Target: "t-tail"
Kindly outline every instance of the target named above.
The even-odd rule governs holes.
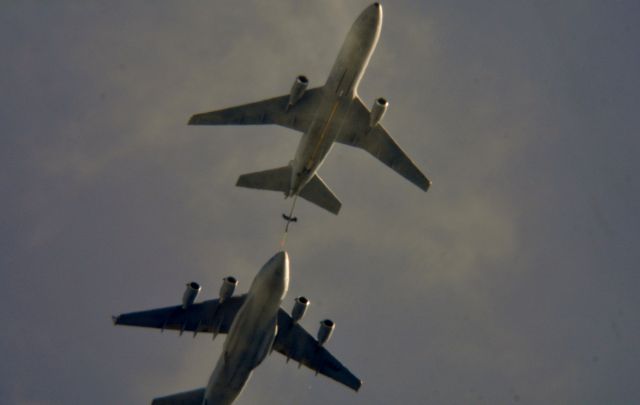
[[[236,186],[257,189],[277,191],[283,192],[287,197],[292,196],[291,188],[292,170],[291,165],[258,172],[244,174],[239,177]],[[321,207],[334,214],[338,214],[342,204],[319,176],[315,174],[297,195]]]

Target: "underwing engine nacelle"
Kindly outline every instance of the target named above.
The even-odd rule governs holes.
[[[232,296],[235,289],[238,283],[235,277],[229,276],[224,278],[219,293],[219,302],[221,303]]]
[[[370,127],[372,128],[376,126],[382,118],[385,113],[387,109],[389,104],[387,100],[381,97],[376,99],[372,107],[370,114]]]
[[[294,306],[292,310],[292,318],[294,323],[299,322],[303,318],[306,311],[310,303],[310,302],[305,296],[296,297]]]
[[[335,328],[335,324],[332,320],[326,319],[320,322],[320,327],[317,335],[318,341],[321,346],[325,344],[330,338]]]
[[[296,76],[296,78],[291,89],[290,93],[289,102],[288,100],[287,111],[291,107],[295,105],[302,97],[308,86],[309,82],[307,78],[303,75]]]
[[[183,295],[182,300],[182,308],[185,309],[194,303],[197,296],[201,290],[201,286],[195,282],[191,282],[186,284],[186,289]]]

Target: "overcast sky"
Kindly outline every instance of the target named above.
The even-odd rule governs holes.
[[[291,284],[284,305],[288,311],[296,295],[307,295],[312,302],[303,324],[315,335],[319,320],[329,317],[338,324],[328,348],[365,383],[358,394],[273,354],[257,369],[237,404],[412,404],[640,404],[639,230],[640,112],[640,4],[635,0],[385,1],[381,38],[358,92],[368,105],[381,95],[391,102],[383,124],[434,182],[425,194],[364,152],[338,144],[319,172],[344,204],[337,218],[302,200],[287,245],[291,260]],[[234,187],[239,174],[285,165],[294,153],[300,134],[281,127],[187,127],[191,114],[287,93],[296,75],[304,73],[314,87],[323,84],[349,27],[369,1],[180,1],[66,1],[4,1],[0,7],[0,190],[3,208],[0,215],[0,356],[0,404],[139,404],[160,396],[205,386],[224,340],[113,326],[110,315],[179,303],[186,282],[196,280],[203,285],[202,299],[215,298],[223,276],[236,275],[243,293],[262,264],[277,250],[284,223],[279,215],[290,207],[281,194]]]

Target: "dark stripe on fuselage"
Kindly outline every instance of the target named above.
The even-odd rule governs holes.
[[[333,107],[328,119],[323,128],[320,135],[319,140],[316,145],[307,163],[307,169],[311,170],[316,155],[319,149],[322,144],[325,137],[327,131],[333,118],[341,100],[336,100]]]
[[[348,118],[349,111],[352,102],[356,95],[358,85],[377,42],[382,21],[382,9],[377,3],[364,10],[354,23],[348,33],[332,68],[324,87],[322,100],[319,104],[317,112],[308,129],[300,141],[293,162],[290,190],[287,196],[299,193],[321,164],[344,126],[344,120]],[[331,130],[332,124],[335,130]]]
[[[338,94],[342,83],[348,70],[346,68],[343,73],[336,89],[336,94]]]

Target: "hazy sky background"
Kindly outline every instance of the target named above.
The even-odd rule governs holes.
[[[435,183],[426,195],[362,151],[338,145],[333,150],[319,173],[344,203],[339,217],[301,201],[287,247],[291,257],[291,285],[284,306],[289,311],[295,296],[305,294],[312,302],[303,324],[315,335],[318,321],[330,316],[338,325],[328,348],[365,382],[358,394],[272,354],[256,371],[237,404],[378,404],[401,403],[464,404],[640,404],[639,228],[640,112],[640,4],[637,0],[385,1],[381,38],[359,90],[367,105],[380,95],[391,101],[383,124]],[[0,322],[0,404],[147,404],[155,397],[205,386],[224,340],[112,326],[110,315],[179,303],[185,283],[194,279],[204,285],[202,299],[215,297],[223,276],[236,275],[243,293],[262,264],[277,250],[288,202],[278,193],[235,188],[239,174],[281,166],[290,160],[300,135],[280,127],[187,127],[191,114],[287,93],[296,75],[306,73],[314,87],[323,84],[350,25],[370,1],[197,1],[79,2],[5,1],[0,6],[0,190],[3,208],[0,215]]]

